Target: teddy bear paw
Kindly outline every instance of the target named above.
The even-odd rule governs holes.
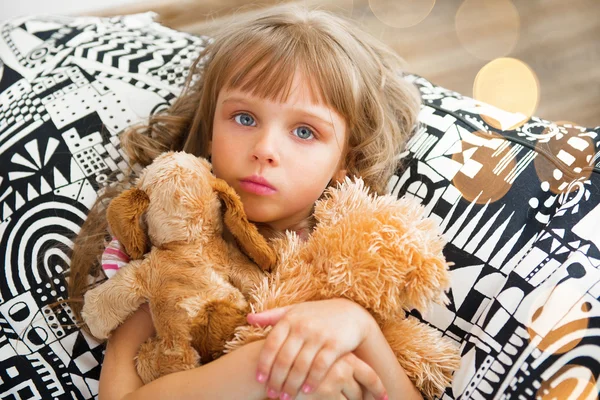
[[[99,339],[107,339],[112,331],[118,327],[122,321],[115,315],[105,308],[99,306],[101,303],[98,297],[94,295],[93,291],[89,291],[84,297],[84,305],[81,314],[91,333],[95,337]]]

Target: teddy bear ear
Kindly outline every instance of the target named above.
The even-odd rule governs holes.
[[[268,245],[267,241],[258,231],[257,227],[248,220],[243,208],[243,205],[237,193],[223,180],[218,178],[214,178],[213,183],[213,188],[225,205],[224,222],[227,227],[235,238],[238,244],[245,253],[260,267],[264,270],[269,271],[274,267],[277,261],[277,257],[273,248]]]
[[[124,247],[129,256],[133,259],[138,259],[149,250],[149,239],[142,225],[142,217],[149,205],[149,197],[144,191],[134,188],[125,191],[111,201],[107,210],[107,220],[110,228],[113,234]]]

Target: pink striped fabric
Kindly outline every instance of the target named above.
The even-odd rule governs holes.
[[[114,237],[107,246],[104,251],[101,258],[101,264],[105,274],[109,278],[115,275],[120,268],[127,264],[130,260],[129,256],[125,252],[118,240]]]

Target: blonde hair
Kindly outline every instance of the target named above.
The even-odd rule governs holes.
[[[191,68],[182,93],[168,110],[151,116],[147,125],[133,127],[122,134],[121,143],[131,162],[146,166],[158,155],[167,150],[182,150],[204,157],[208,156],[217,97],[221,89],[239,89],[270,100],[286,100],[296,71],[309,78],[312,97],[337,111],[347,122],[347,141],[344,145],[344,166],[349,176],[360,176],[374,193],[385,193],[388,180],[398,167],[397,157],[416,124],[420,101],[417,89],[402,77],[403,60],[385,45],[359,29],[350,21],[326,11],[310,9],[295,5],[285,5],[270,9],[259,15],[241,15],[214,35]],[[100,246],[85,238],[97,237],[107,230],[100,199],[92,209],[76,241],[69,282],[70,297],[80,297],[85,291],[87,275],[99,271]],[[86,257],[76,256],[78,252],[84,253]],[[94,256],[97,262],[89,263]],[[81,265],[82,258],[88,265]]]

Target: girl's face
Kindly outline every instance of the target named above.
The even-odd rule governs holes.
[[[343,149],[347,134],[345,120],[330,107],[312,102],[307,83],[298,72],[294,77],[290,94],[286,102],[281,103],[259,98],[238,90],[221,90],[218,97],[213,124],[211,155],[214,173],[217,177],[225,180],[240,196],[249,220],[267,224],[277,230],[291,229],[311,214],[313,203],[319,198],[331,179],[342,179],[346,171],[340,168]]]

